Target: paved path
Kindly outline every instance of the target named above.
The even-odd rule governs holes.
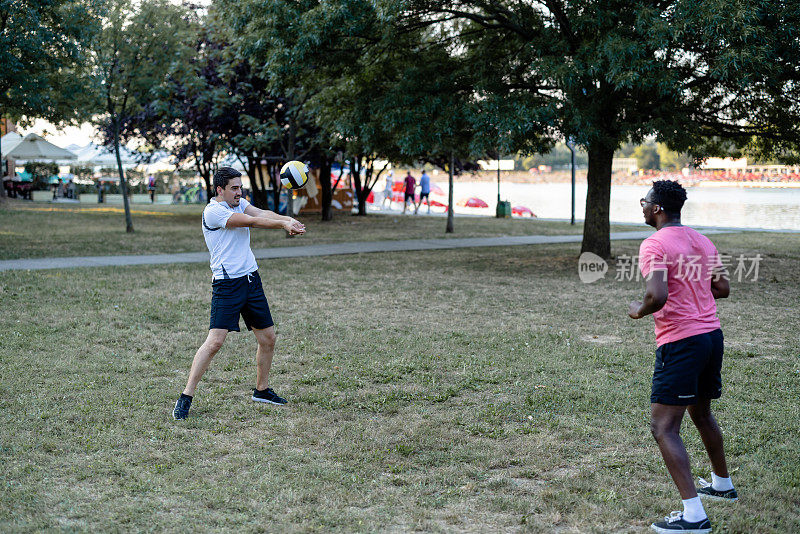
[[[525,236],[474,238],[428,239],[363,242],[353,242],[258,249],[253,251],[257,259],[291,258],[380,252],[432,250],[478,247],[490,247],[582,242],[582,235],[554,235],[550,236],[534,235]],[[207,252],[190,252],[169,254],[67,257],[7,260],[0,261],[0,271],[21,270],[64,269],[70,268],[147,265],[181,263],[209,263],[209,256]],[[652,231],[611,232],[611,240],[641,240],[651,235]],[[703,233],[727,233],[723,230],[707,230]]]

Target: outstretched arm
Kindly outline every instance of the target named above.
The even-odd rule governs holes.
[[[234,228],[243,227],[269,229],[284,229],[291,235],[299,235],[305,233],[305,226],[301,223],[289,217],[277,216],[281,219],[267,217],[253,216],[243,213],[234,213],[227,219],[226,228]],[[272,212],[266,212],[275,214]]]
[[[639,319],[662,309],[666,303],[668,295],[667,271],[663,269],[657,269],[650,272],[646,279],[646,292],[642,302],[635,301],[630,303],[628,315],[634,319]]]
[[[245,208],[244,213],[253,217],[258,217],[277,220],[294,220],[293,218],[281,215],[269,210],[260,209],[250,204]]]

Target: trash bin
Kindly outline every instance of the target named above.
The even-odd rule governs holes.
[[[497,206],[496,213],[496,218],[506,218],[511,217],[512,213],[511,203],[508,201],[500,201]]]

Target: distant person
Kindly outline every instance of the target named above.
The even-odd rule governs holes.
[[[239,316],[243,316],[246,327],[254,332],[258,345],[256,356],[256,386],[251,397],[253,401],[283,406],[288,402],[267,386],[276,340],[274,325],[258,271],[258,266],[250,246],[250,228],[283,229],[291,235],[302,235],[306,227],[295,219],[257,208],[241,198],[242,185],[240,172],[230,167],[222,167],[214,174],[213,183],[216,195],[204,209],[202,217],[203,234],[210,253],[210,264],[213,275],[210,323],[207,339],[195,354],[186,386],[173,408],[173,419],[186,419],[197,385],[209,366],[213,357],[223,345],[229,331],[239,331]]]
[[[404,205],[403,210],[403,214],[405,214],[409,201],[414,205],[414,194],[416,186],[416,182],[415,178],[411,174],[409,170],[404,180],[405,188]]]
[[[385,187],[383,192],[384,196],[382,203],[382,208],[388,199],[389,202],[389,207],[391,208],[394,180],[394,173],[391,169],[386,179]]]
[[[152,175],[152,174],[148,176],[148,183],[147,188],[149,192],[151,203],[151,204],[154,203],[154,199],[156,188],[156,181],[154,175]]]
[[[424,169],[420,178],[420,196],[419,201],[416,205],[415,214],[417,213],[424,199],[427,201],[427,213],[430,213],[430,201],[429,197],[430,191],[430,177]]]
[[[98,179],[97,183],[98,203],[100,204],[104,202],[104,185],[102,181]]]
[[[687,196],[683,187],[675,181],[663,180],[653,182],[653,186],[641,201],[645,222],[658,231],[641,243],[639,257],[639,267],[646,280],[646,291],[643,302],[630,302],[628,315],[636,320],[653,313],[657,346],[651,396],[651,428],[667,468],[683,499],[683,511],[674,512],[662,522],[655,523],[650,527],[657,532],[711,532],[711,526],[700,497],[733,502],[739,498],[729,475],[723,445],[723,436],[710,408],[711,400],[720,398],[722,389],[723,334],[720,327],[715,300],[728,297],[730,291],[728,278],[716,248],[708,238],[681,224],[680,213]],[[687,410],[702,439],[713,468],[711,484],[701,479],[699,489],[694,486],[688,455],[679,433],[682,420]]]
[[[63,196],[63,180],[60,178],[58,178],[57,182],[54,186],[53,191],[53,200],[57,200],[59,197]]]
[[[70,178],[67,184],[68,198],[73,199],[73,200],[77,198],[75,184],[72,178]]]

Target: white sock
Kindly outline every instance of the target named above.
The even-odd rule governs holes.
[[[726,491],[730,490],[734,488],[731,478],[726,478],[720,477],[712,472],[712,488],[718,491]]]
[[[697,522],[707,518],[707,516],[699,496],[694,498],[682,500],[683,506],[684,506],[683,519],[689,522]]]

